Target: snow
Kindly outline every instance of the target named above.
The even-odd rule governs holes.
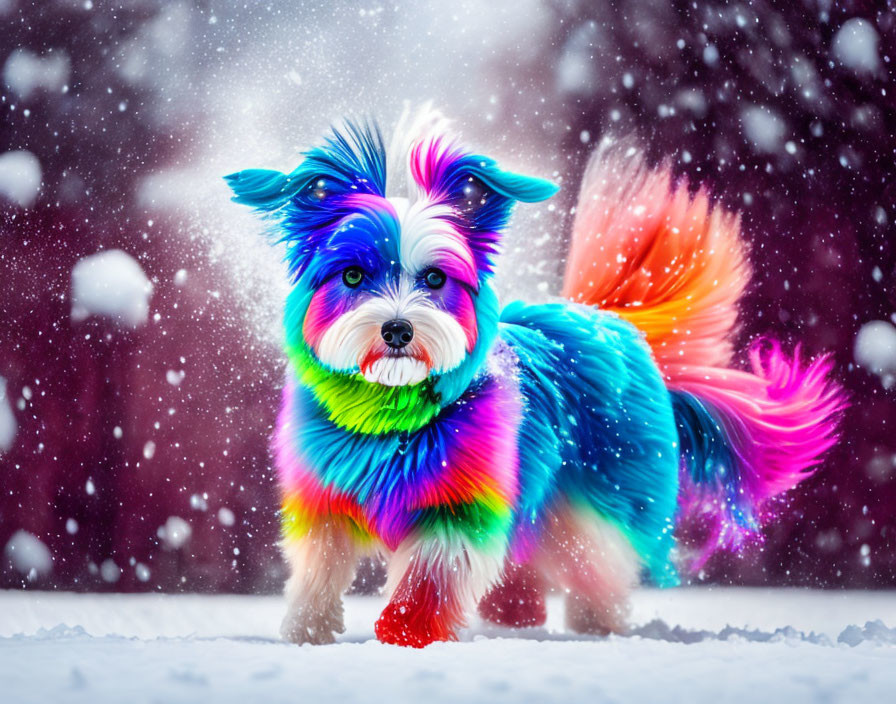
[[[160,526],[157,532],[157,536],[162,540],[165,547],[170,550],[176,550],[184,546],[189,540],[192,534],[192,529],[189,523],[182,518],[177,516],[169,516],[164,526]]]
[[[110,558],[108,558],[102,562],[100,566],[100,573],[103,580],[108,583],[115,583],[121,578],[121,570],[115,562]]]
[[[9,401],[7,390],[7,380],[0,375],[0,454],[11,449],[17,432],[18,426],[12,407]]]
[[[572,33],[565,45],[557,63],[556,70],[557,87],[560,92],[573,94],[577,93],[586,94],[593,92],[598,77],[593,58],[596,46],[599,46],[599,33],[596,25],[589,21]]]
[[[146,565],[138,562],[135,566],[135,573],[139,581],[144,582],[148,582],[151,577],[151,572],[150,568]]]
[[[881,377],[883,385],[888,388],[893,384],[896,371],[896,327],[888,321],[876,320],[864,324],[857,333],[854,345],[854,359],[858,365]]]
[[[70,61],[66,54],[58,51],[42,56],[23,48],[18,48],[9,54],[3,68],[3,79],[8,88],[25,101],[40,90],[57,92],[62,90],[70,76]]]
[[[180,385],[183,380],[185,376],[185,372],[182,370],[177,370],[169,369],[166,373],[166,381],[171,385],[176,387]]]
[[[780,151],[785,136],[786,128],[784,121],[777,113],[766,107],[753,105],[744,109],[741,114],[741,119],[745,135],[756,147],[760,152],[772,153]]]
[[[638,593],[633,604],[633,634],[606,638],[576,636],[563,631],[561,603],[551,599],[547,627],[514,633],[476,623],[455,643],[436,644],[422,651],[385,646],[373,640],[373,623],[384,602],[380,598],[348,597],[346,607],[347,631],[336,645],[300,648],[280,641],[275,634],[284,606],[280,597],[172,595],[84,595],[32,592],[0,592],[0,677],[8,701],[129,702],[233,701],[297,702],[364,699],[365,694],[394,702],[508,702],[523,701],[604,702],[654,702],[660,692],[664,701],[713,702],[888,702],[896,685],[896,629],[896,600],[893,593],[691,588]]]
[[[188,277],[188,273],[186,269],[180,269],[175,273],[174,280],[175,286],[182,287],[186,284]]]
[[[41,540],[31,533],[24,530],[18,530],[10,537],[4,549],[4,555],[7,561],[11,563],[13,569],[25,576],[30,580],[52,573],[53,563],[51,552]]]
[[[852,18],[844,23],[837,32],[832,43],[832,50],[835,57],[842,65],[859,75],[871,75],[880,71],[880,59],[878,50],[879,38],[877,31],[872,23],[862,18]]]
[[[138,262],[128,254],[114,248],[81,259],[72,269],[72,320],[79,321],[93,315],[109,317],[127,327],[136,328],[148,321],[149,299],[153,288]]]
[[[811,104],[821,100],[823,96],[823,87],[821,79],[811,59],[804,55],[797,55],[792,58],[790,69],[792,79],[799,88],[799,97],[808,104]]]
[[[29,151],[22,150],[6,152],[0,155],[0,199],[8,200],[24,208],[29,208],[36,201],[42,182],[42,172],[41,165],[37,157]]]
[[[676,94],[676,102],[678,106],[694,115],[696,117],[701,119],[706,115],[707,109],[707,101],[703,92],[696,88],[687,88],[679,90]]]

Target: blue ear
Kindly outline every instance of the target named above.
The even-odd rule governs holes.
[[[301,186],[297,179],[275,170],[255,169],[247,169],[224,177],[234,193],[233,201],[250,206],[260,210],[273,211],[285,205]]]
[[[559,191],[559,186],[549,181],[540,178],[526,176],[502,170],[493,165],[483,165],[472,169],[473,173],[487,185],[502,195],[515,200],[528,203],[542,201],[548,199]]]

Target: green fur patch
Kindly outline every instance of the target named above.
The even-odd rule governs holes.
[[[440,412],[441,407],[428,379],[413,386],[390,387],[369,382],[359,373],[347,373],[330,370],[313,357],[304,342],[297,344],[287,344],[286,352],[299,381],[309,387],[317,400],[326,410],[330,421],[350,431],[368,434],[379,434],[404,431],[412,432],[423,427]]]

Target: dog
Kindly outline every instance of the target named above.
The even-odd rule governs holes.
[[[682,564],[698,569],[717,549],[737,549],[754,539],[781,506],[772,500],[810,474],[836,440],[839,416],[846,403],[825,355],[806,365],[771,339],[757,340],[750,349],[751,370],[732,369],[739,300],[751,274],[738,218],[673,176],[668,164],[650,169],[634,141],[606,139],[594,152],[581,183],[561,296],[553,303],[499,305],[492,274],[514,204],[544,201],[559,190],[551,181],[514,173],[462,145],[437,113],[403,117],[388,147],[376,125],[348,121],[307,153],[291,173],[251,168],[226,177],[235,201],[259,211],[283,244],[292,284],[284,315],[288,372],[272,446],[282,495],[282,550],[290,569],[282,636],[295,643],[330,644],[344,630],[342,595],[351,586],[359,557],[379,553],[388,558],[387,605],[374,626],[380,642],[416,647],[456,638],[471,612],[508,627],[537,626],[546,621],[545,592],[554,588],[565,594],[567,626],[577,633],[624,632],[628,595],[640,582],[674,586]],[[703,542],[676,547],[676,529],[697,522]]]

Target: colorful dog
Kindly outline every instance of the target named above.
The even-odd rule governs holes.
[[[285,306],[286,350],[290,363],[274,445],[282,496],[283,550],[291,569],[282,635],[297,643],[328,643],[343,629],[342,594],[350,586],[359,556],[379,551],[388,557],[388,605],[374,627],[380,641],[417,647],[453,638],[477,604],[483,617],[512,627],[544,623],[544,590],[553,587],[566,592],[568,627],[578,632],[603,633],[623,630],[628,592],[642,579],[661,585],[677,583],[673,555],[699,565],[717,548],[738,548],[770,515],[769,501],[805,477],[834,442],[843,395],[828,379],[831,363],[824,357],[804,367],[773,342],[759,341],[751,349],[752,372],[730,369],[738,301],[751,275],[737,218],[672,180],[668,169],[648,170],[633,144],[604,142],[587,168],[576,212],[561,303],[500,305],[491,282],[495,258],[514,203],[542,201],[557,192],[553,183],[504,171],[493,160],[466,150],[444,133],[441,119],[424,115],[401,125],[388,150],[376,127],[350,123],[333,133],[291,173],[251,169],[226,177],[238,201],[268,215],[285,244],[294,286]],[[701,552],[685,556],[674,550],[676,525],[696,516],[709,538]]]

